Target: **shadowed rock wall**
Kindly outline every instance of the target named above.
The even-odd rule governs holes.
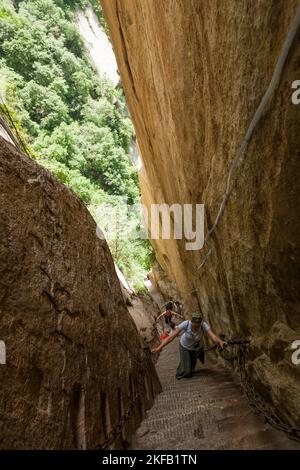
[[[85,207],[71,191],[56,180],[50,173],[22,154],[0,137],[0,339],[6,343],[7,364],[0,366],[0,449],[38,449],[93,448],[104,443],[130,408],[131,414],[114,445],[118,448],[125,447],[159,388],[158,380],[151,362],[145,359],[142,340],[126,308],[110,252],[105,241],[96,237],[96,225]]]

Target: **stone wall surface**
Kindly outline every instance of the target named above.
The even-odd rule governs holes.
[[[171,300],[180,301],[181,299],[180,294],[176,285],[161,267],[157,261],[155,261],[152,266],[151,272],[149,274],[149,278],[152,283],[158,288],[164,297],[165,301]]]
[[[118,448],[126,447],[131,435],[152,403],[160,386],[152,363],[145,357],[142,340],[127,310],[107,242],[96,237],[96,225],[86,208],[71,191],[60,183],[49,173],[0,137],[0,338],[6,344],[6,365],[0,365],[0,449],[79,449],[100,447],[130,408],[131,415],[114,445]]]
[[[295,0],[227,0],[140,0],[137,5],[136,0],[101,0],[138,139],[143,165],[140,175],[143,202],[149,207],[153,203],[205,203],[206,231],[213,224],[224,194],[230,165],[269,83],[299,1]],[[299,32],[291,49],[279,85],[268,103],[244,156],[234,174],[233,191],[220,224],[205,247],[198,251],[186,251],[183,240],[153,240],[158,262],[178,287],[187,307],[192,310],[199,305],[215,330],[230,336],[236,334],[252,337],[251,355],[248,365],[253,379],[264,395],[275,403],[283,418],[300,426],[300,366],[292,365],[290,345],[293,339],[300,339],[300,221],[299,217],[300,159],[299,107],[291,103],[292,82],[300,78]]]

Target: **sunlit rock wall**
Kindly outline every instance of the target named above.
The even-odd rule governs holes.
[[[135,126],[143,163],[141,179],[143,201],[148,207],[153,203],[205,203],[206,231],[215,220],[226,186],[229,167],[272,76],[274,68],[298,4],[296,0],[225,1],[221,0],[139,0],[101,0],[103,5],[128,102]],[[284,418],[300,423],[300,366],[292,365],[290,346],[293,339],[300,338],[300,291],[299,287],[300,237],[299,200],[300,158],[299,107],[291,103],[292,82],[300,78],[299,31],[297,40],[292,47],[278,88],[270,101],[249,145],[244,158],[234,176],[234,187],[222,221],[206,247],[199,251],[186,251],[184,241],[153,241],[159,263],[179,288],[187,306],[192,309],[199,304],[216,331],[231,335],[239,333],[253,338],[249,368],[259,387],[277,406]],[[211,253],[202,268],[198,269],[211,248]]]

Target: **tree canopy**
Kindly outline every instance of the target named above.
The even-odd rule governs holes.
[[[107,77],[98,75],[87,53],[75,21],[75,12],[77,8],[85,9],[88,5],[92,6],[102,26],[107,31],[102,11],[98,0],[0,0],[0,90],[3,100],[13,116],[34,157],[81,198],[95,216],[95,206],[102,202],[114,201],[117,196],[126,197],[131,205],[139,200],[138,175],[128,156],[129,147],[134,135],[132,123],[126,112],[126,104],[122,86],[115,88]],[[111,245],[112,252],[118,259],[119,266],[133,283],[140,284],[142,272],[150,267],[151,250],[147,242],[135,241],[123,246],[122,250],[114,253],[115,243]]]

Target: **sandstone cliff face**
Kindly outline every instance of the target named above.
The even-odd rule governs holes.
[[[229,167],[268,85],[292,19],[300,2],[293,0],[228,1],[216,0],[139,0],[138,5],[135,0],[102,0],[129,106],[135,126],[144,166],[140,174],[143,202],[148,206],[152,203],[205,203],[206,231],[213,223],[225,191]],[[292,365],[290,346],[293,339],[300,338],[300,291],[299,287],[300,237],[299,209],[300,167],[299,151],[300,145],[299,118],[300,107],[291,103],[291,83],[299,77],[300,50],[298,37],[291,50],[278,88],[272,97],[235,174],[233,191],[221,223],[206,247],[199,251],[186,251],[182,241],[153,241],[158,261],[171,279],[175,281],[188,307],[200,306],[215,330],[229,335],[238,334],[253,336],[249,368],[257,384],[278,407],[285,418],[300,425],[299,403],[300,399],[300,366]],[[206,257],[206,262],[201,269],[197,269]]]
[[[74,194],[33,161],[20,153],[0,137],[0,339],[6,343],[7,365],[0,365],[0,448],[13,449],[93,448],[104,443],[110,432],[116,428],[124,414],[131,408],[131,414],[114,445],[118,448],[126,446],[126,441],[139,423],[145,409],[151,405],[159,386],[152,364],[144,357],[142,341],[124,303],[114,266],[107,244],[96,236],[96,226],[85,207]]]
[[[171,299],[180,301],[181,299],[180,293],[176,285],[161,267],[157,261],[155,261],[152,266],[151,273],[150,271],[149,277],[150,281],[159,289],[163,296],[165,301]]]

